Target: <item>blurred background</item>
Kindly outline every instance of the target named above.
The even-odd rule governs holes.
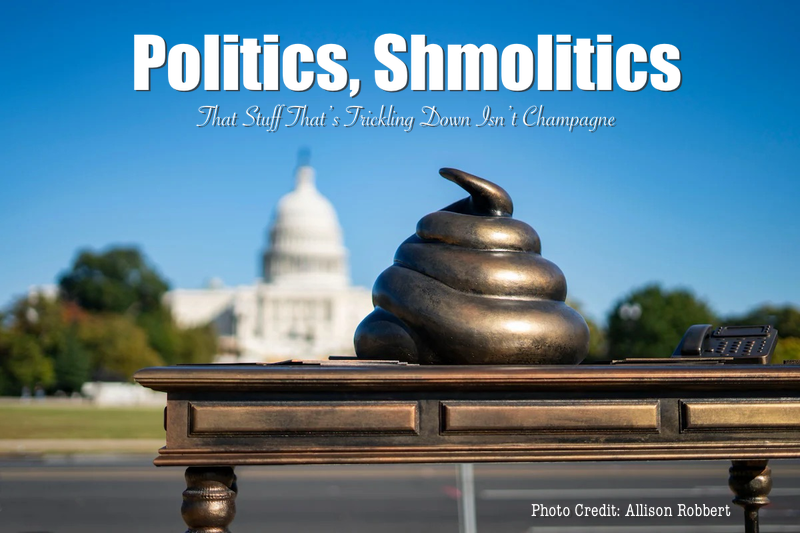
[[[585,316],[592,332],[590,363],[610,358],[668,356],[690,324],[773,324],[781,335],[773,362],[800,358],[800,247],[797,102],[796,4],[779,2],[669,3],[615,2],[613,7],[587,1],[566,8],[552,3],[349,3],[346,9],[325,3],[281,4],[238,2],[234,5],[139,2],[130,4],[32,2],[3,5],[0,21],[4,60],[0,125],[0,396],[0,453],[27,477],[23,459],[40,468],[51,459],[153,453],[164,439],[159,420],[164,398],[131,385],[132,373],[145,366],[218,361],[271,361],[352,353],[352,329],[371,308],[369,288],[422,216],[460,199],[464,192],[437,175],[439,167],[453,166],[501,184],[515,200],[515,217],[530,223],[542,238],[543,256],[560,266],[569,282],[569,302]],[[431,44],[527,45],[535,51],[537,34],[570,34],[574,39],[613,34],[615,48],[634,42],[647,50],[665,42],[681,49],[682,86],[676,91],[603,92],[479,91],[383,92],[375,84],[374,40],[384,33],[425,34]],[[281,48],[300,42],[315,50],[329,42],[345,46],[349,76],[361,80],[361,93],[355,98],[314,88],[306,92],[176,91],[169,86],[166,67],[152,71],[150,92],[133,91],[133,37],[136,33],[161,35],[169,47],[188,42],[203,52],[203,34],[236,34],[240,39],[279,34]],[[383,105],[416,120],[414,128],[327,127],[201,128],[200,106],[219,106],[223,116],[257,105],[266,116],[278,105],[307,105],[311,116],[347,117],[346,106],[358,105],[378,116]],[[422,106],[434,106],[446,116],[468,116],[478,125],[485,106],[507,119],[533,105],[544,106],[546,116],[615,116],[616,127],[595,130],[552,128],[422,128]],[[32,517],[18,519],[12,531],[38,531]]]

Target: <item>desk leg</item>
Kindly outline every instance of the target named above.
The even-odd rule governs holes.
[[[733,461],[730,469],[729,486],[735,494],[734,503],[744,508],[745,516],[745,533],[759,533],[758,519],[759,508],[769,503],[768,495],[772,487],[771,469],[767,466],[768,460],[752,460],[750,461]]]
[[[189,528],[186,533],[230,533],[228,527],[235,515],[235,499],[237,494],[236,477],[232,467],[188,467],[185,473],[187,488],[183,493],[183,502],[181,510],[182,517]]]

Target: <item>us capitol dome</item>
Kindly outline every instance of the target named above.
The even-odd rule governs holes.
[[[371,293],[367,288],[350,285],[348,252],[344,245],[342,230],[334,206],[316,189],[314,169],[305,161],[296,169],[294,189],[280,199],[268,231],[268,240],[263,256],[261,278],[252,286],[224,287],[218,280],[205,289],[176,289],[165,294],[165,301],[180,327],[192,327],[213,323],[219,336],[219,353],[217,360],[223,362],[268,362],[293,358],[323,359],[330,355],[354,355],[353,334],[361,319],[372,311]]]

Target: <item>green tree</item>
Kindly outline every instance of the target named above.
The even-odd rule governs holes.
[[[217,338],[213,327],[209,325],[201,327],[198,327],[181,330],[181,348],[179,362],[184,363],[211,363],[217,352]]]
[[[197,363],[210,363],[217,351],[216,335],[212,326],[209,325],[185,329],[179,328],[166,308],[161,311],[140,315],[137,322],[147,333],[151,347],[160,354],[166,364]]]
[[[97,314],[89,316],[79,324],[78,337],[81,343],[91,355],[91,363],[94,379],[104,381],[131,380],[134,373],[143,367],[164,365],[164,360],[149,346],[146,333],[128,316],[114,314]]]
[[[10,356],[10,335],[5,326],[5,316],[4,320],[0,321],[0,395],[14,395],[20,394],[15,381],[7,369]]]
[[[742,325],[771,324],[777,329],[780,338],[785,338],[789,337],[800,338],[800,309],[790,305],[780,306],[765,304],[754,309],[743,315],[730,317],[725,320],[726,325]]]
[[[91,378],[91,355],[80,342],[77,335],[76,326],[64,333],[61,344],[54,358],[54,366],[57,388],[67,393],[80,392],[83,384]]]
[[[2,366],[3,362],[2,361],[3,355],[0,351],[0,395],[5,395],[5,396],[18,394],[21,390],[16,390],[15,385],[11,377],[7,375],[7,373]]]
[[[47,387],[54,383],[55,377],[52,361],[45,356],[37,342],[36,338],[25,334],[17,334],[6,337],[0,349],[0,366],[3,370],[3,379],[5,388],[4,394],[19,394],[23,386],[33,389],[37,385]]]
[[[51,362],[55,375],[53,386],[66,392],[80,391],[83,384],[91,376],[90,357],[77,338],[77,321],[85,314],[78,308],[63,303],[57,298],[39,293],[33,293],[18,300],[12,307],[11,334],[15,336],[23,335],[34,339],[39,349]]]
[[[38,292],[19,299],[7,310],[0,312],[0,394],[19,394],[23,386],[33,388],[36,384],[71,392],[80,390],[85,380],[130,380],[134,372],[142,367],[189,362],[210,362],[216,352],[216,337],[211,326],[183,330],[176,325],[170,312],[160,301],[169,286],[136,248],[112,248],[100,253],[85,251],[80,253],[72,266],[60,279],[61,298]]]
[[[182,331],[176,324],[169,310],[162,305],[162,298],[168,288],[167,283],[137,248],[112,248],[100,253],[85,251],[81,252],[70,270],[60,277],[60,286],[64,298],[95,314],[123,314],[131,318],[139,328],[144,331],[150,349],[158,354],[163,364],[175,364],[189,362],[210,362],[216,352],[216,339],[210,327]],[[96,363],[103,358],[95,354],[92,359]]]
[[[582,315],[588,326],[590,334],[589,352],[585,361],[586,363],[590,363],[604,359],[607,353],[607,349],[606,334],[602,327],[583,312],[581,304],[574,300],[568,299],[567,304]]]
[[[34,292],[17,300],[12,307],[10,329],[13,333],[28,335],[35,338],[40,348],[45,354],[52,355],[60,348],[68,321],[62,304],[56,297]]]
[[[705,323],[715,324],[716,316],[705,303],[697,299],[690,291],[681,289],[666,291],[657,285],[650,285],[634,291],[617,302],[608,316],[607,342],[609,356],[613,358],[648,357],[670,357],[689,325]]]
[[[773,364],[781,364],[787,360],[796,360],[800,359],[800,338],[796,337],[780,337],[780,335],[771,362]]]
[[[68,328],[61,304],[53,297],[37,293],[33,293],[15,301],[0,327],[4,329],[0,343],[0,367],[3,367],[0,388],[5,394],[18,394],[22,386],[30,388],[38,384],[46,387],[57,385],[59,372],[54,363],[54,355],[63,347],[64,334]]]
[[[59,284],[65,298],[76,303],[84,309],[94,312],[129,313],[137,314],[158,311],[162,307],[161,298],[168,289],[168,284],[147,261],[137,248],[112,248],[104,252],[98,253],[87,250],[80,252],[70,270],[61,276]]]
[[[175,323],[168,309],[162,308],[160,310],[140,315],[137,319],[137,324],[146,332],[150,346],[160,354],[165,363],[171,365],[186,362],[182,360],[182,332]]]

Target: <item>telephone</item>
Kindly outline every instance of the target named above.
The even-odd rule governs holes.
[[[735,362],[759,364],[768,364],[774,350],[777,338],[777,331],[770,325],[742,326],[722,326],[715,329],[709,324],[697,324],[689,327],[673,354],[673,358],[707,357],[718,358],[731,358],[731,362]]]
[[[769,364],[777,342],[778,331],[770,325],[736,326],[720,326],[715,329],[709,324],[697,324],[689,327],[670,358],[633,358],[611,361],[612,364]]]

